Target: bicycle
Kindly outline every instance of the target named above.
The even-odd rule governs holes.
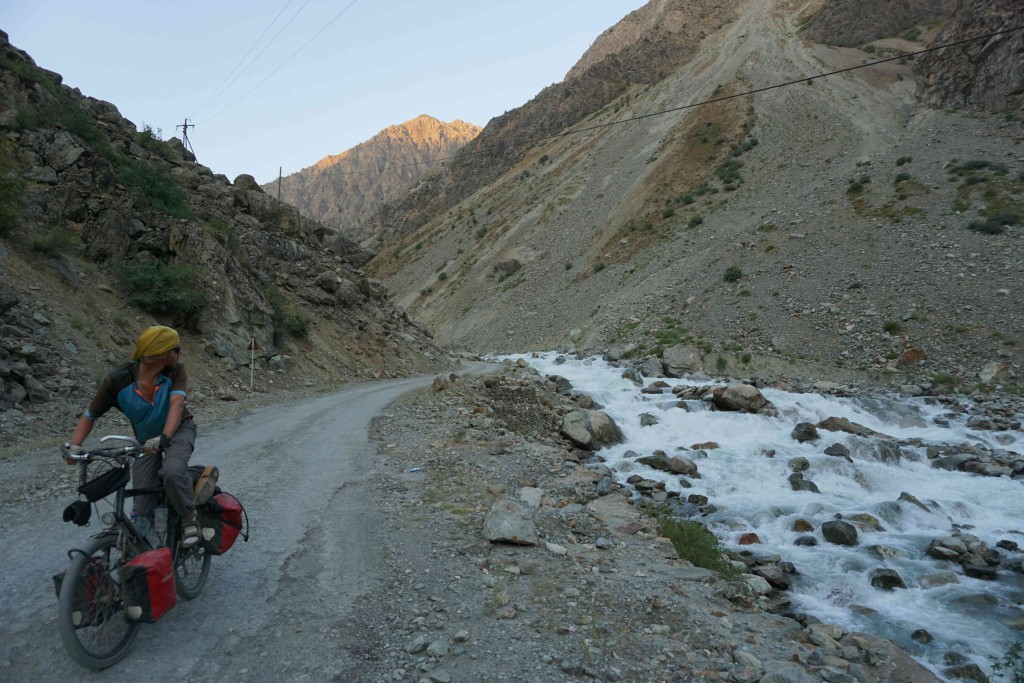
[[[208,578],[211,560],[202,542],[185,549],[182,545],[182,523],[163,495],[163,486],[135,489],[125,489],[131,478],[131,464],[137,458],[148,457],[140,443],[132,437],[111,435],[102,438],[99,442],[122,441],[128,444],[94,449],[76,456],[62,447],[64,458],[79,461],[79,491],[89,502],[78,500],[67,508],[64,519],[82,525],[88,524],[93,505],[98,509],[98,502],[114,494],[113,510],[99,516],[105,528],[92,536],[84,547],[69,550],[70,566],[59,580],[58,625],[61,639],[70,656],[84,667],[97,670],[107,668],[126,656],[142,624],[125,617],[125,585],[119,572],[125,564],[140,553],[162,546],[170,547],[177,595],[187,601],[201,594]],[[145,533],[124,511],[125,499],[146,494],[160,495],[157,508],[167,508],[167,524],[165,533]],[[87,478],[90,463],[106,463],[110,468],[92,479]]]

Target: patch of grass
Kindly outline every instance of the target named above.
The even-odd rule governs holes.
[[[952,386],[960,384],[960,380],[955,374],[944,372],[939,372],[932,376],[932,383],[937,385]]]
[[[901,166],[911,162],[913,157],[907,156],[902,156],[897,159],[895,163],[897,166]]]
[[[720,371],[724,371],[726,368],[728,363],[727,359],[723,356],[719,355],[716,360],[716,368]]]
[[[655,332],[654,335],[657,340],[657,345],[664,348],[693,340],[693,336],[689,334],[688,328],[684,327],[677,321],[668,321],[666,327]]]
[[[730,159],[719,165],[715,172],[716,176],[726,185],[734,185],[744,182],[739,170],[744,166],[743,162],[736,159]]]
[[[671,206],[667,206],[662,210],[661,215],[662,218],[665,219],[671,218],[675,213],[675,209]]]
[[[892,320],[884,322],[883,327],[884,331],[892,335],[896,335],[902,333],[902,326],[899,322]]]
[[[200,276],[197,271],[186,266],[139,262],[125,262],[116,269],[115,273],[124,292],[129,301],[148,312],[156,314],[169,314],[182,321],[193,320],[210,302],[210,296],[199,287]]]
[[[688,223],[688,226],[691,228],[699,226],[703,223],[703,216],[697,215],[692,217]]]
[[[734,282],[739,280],[743,275],[742,269],[737,266],[731,266],[723,273],[723,280],[726,282]]]
[[[59,256],[73,251],[77,248],[78,242],[76,236],[57,228],[52,228],[33,239],[30,246],[33,251],[50,257]]]
[[[904,172],[902,172],[897,174],[894,178],[894,183],[898,184],[902,182],[907,181],[911,179],[911,174]]]
[[[704,525],[694,521],[676,519],[666,514],[661,514],[658,519],[661,534],[670,540],[679,557],[690,562],[696,566],[716,571],[727,571],[729,566],[723,555],[722,549],[717,539]]]

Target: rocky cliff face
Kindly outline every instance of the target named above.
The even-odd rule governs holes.
[[[479,133],[480,127],[462,121],[442,122],[430,116],[423,115],[405,123],[386,128],[370,139],[341,154],[326,157],[313,166],[283,178],[280,189],[280,198],[300,210],[302,214],[340,231],[345,237],[373,248],[379,244],[378,236],[365,225],[366,221],[385,204],[401,197],[420,176],[437,168],[429,162],[452,156]],[[263,186],[268,193],[277,196],[278,182],[274,181]]]
[[[256,340],[260,385],[319,384],[349,378],[397,375],[444,365],[445,357],[422,330],[389,302],[386,287],[360,270],[372,254],[264,193],[250,175],[232,181],[197,163],[176,139],[166,142],[122,118],[113,104],[90,98],[61,83],[61,76],[38,67],[0,33],[0,425],[8,436],[52,399],[86,401],[97,370],[126,357],[140,328],[157,321],[183,328],[191,373],[209,395],[249,384],[250,339]]]
[[[966,107],[992,111],[1021,110],[1024,106],[1024,30],[1016,30],[956,49],[939,51],[922,56],[914,68],[919,76],[917,97],[931,108]],[[984,2],[957,0],[952,20],[935,39],[936,44],[950,43],[1010,28],[1024,26],[1024,5],[1018,0],[992,0]]]
[[[952,10],[953,0],[831,0],[823,3],[819,11],[806,22],[804,36],[811,40],[832,45],[848,47],[859,47],[878,39],[893,36],[909,31],[911,36],[916,36],[918,24],[927,19],[937,19]]]

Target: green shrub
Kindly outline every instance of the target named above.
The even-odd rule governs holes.
[[[993,215],[988,219],[1001,225],[1014,225],[1018,224],[1020,218],[1018,214],[1009,212]]]
[[[897,166],[901,166],[912,161],[912,157],[908,156],[902,156],[898,158],[895,162]]]
[[[115,161],[117,181],[141,192],[147,199],[154,209],[176,218],[192,218],[193,214],[189,206],[186,194],[179,180],[166,169],[143,162],[121,157]]]
[[[143,129],[137,132],[135,136],[137,143],[145,149],[161,157],[166,159],[170,157],[170,151],[166,143],[160,137],[162,132],[159,128],[155,130],[147,124],[143,124]]]
[[[716,368],[720,371],[724,371],[727,366],[727,359],[723,356],[719,355],[716,360]]]
[[[663,208],[661,214],[662,218],[666,219],[674,216],[675,212],[674,208],[670,206]]]
[[[438,274],[438,280],[443,281],[447,280],[448,276],[448,274],[444,271],[443,271]]]
[[[310,321],[308,317],[301,313],[293,313],[287,317],[284,323],[284,329],[286,333],[293,337],[301,339],[305,339],[308,335],[310,325]]]
[[[124,262],[115,272],[128,300],[148,312],[156,314],[168,314],[183,321],[194,319],[210,301],[210,297],[197,285],[201,278],[196,271],[186,266],[174,266],[157,263]]]
[[[902,326],[899,322],[890,320],[891,321],[886,321],[883,325],[883,329],[888,333],[893,335],[898,334],[902,331]]]
[[[726,571],[728,567],[717,539],[704,525],[694,521],[676,519],[664,513],[658,520],[662,536],[670,540],[679,557],[690,562],[696,566],[716,571]]]
[[[702,224],[703,220],[702,216],[698,215],[693,217],[692,217],[688,223],[689,227],[693,228],[698,226]]]
[[[727,268],[723,275],[723,280],[726,282],[734,282],[739,280],[743,275],[742,269],[737,266],[731,266]]]
[[[972,231],[992,235],[1002,234],[1005,230],[1005,225],[993,219],[986,219],[984,220],[976,220],[969,223],[966,227]]]
[[[284,333],[296,338],[306,338],[311,324],[309,318],[302,313],[294,311],[279,288],[271,283],[264,288],[264,297],[271,308],[271,318],[275,331],[275,342],[280,342],[280,338]]]
[[[678,199],[679,202],[685,205],[689,205],[694,203],[695,199],[692,194],[684,194],[686,195],[681,195]]]
[[[597,273],[605,269],[606,265],[603,261],[596,264],[593,269],[593,272]]]
[[[911,179],[911,174],[904,172],[902,172],[897,174],[894,178],[894,183],[897,184]]]
[[[57,228],[53,228],[32,240],[31,245],[31,249],[36,252],[48,256],[53,257],[74,251],[79,243],[76,236]]]
[[[565,265],[565,270],[567,271],[572,269],[573,265],[571,262],[566,262]]]
[[[480,227],[475,233],[475,234],[478,239],[482,239],[486,234],[487,232],[487,228],[485,227]]]

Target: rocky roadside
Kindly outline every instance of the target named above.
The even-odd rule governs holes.
[[[730,681],[755,683],[930,681],[938,680],[890,642],[809,618],[780,616],[786,599],[762,577],[738,572],[723,574],[682,561],[652,515],[634,504],[599,460],[561,436],[562,417],[581,408],[580,402],[558,392],[556,383],[521,365],[506,365],[496,374],[480,378],[439,377],[432,387],[403,397],[372,424],[371,435],[377,445],[376,479],[387,520],[379,533],[389,569],[385,586],[359,599],[345,645],[363,659],[360,681]]]

